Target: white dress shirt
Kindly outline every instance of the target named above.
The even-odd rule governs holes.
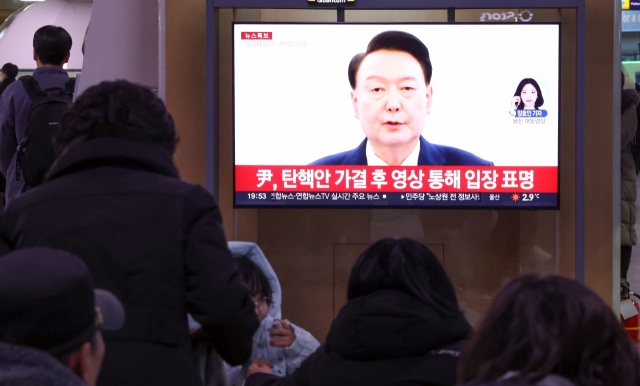
[[[375,154],[373,149],[369,141],[367,139],[366,148],[366,154],[367,162],[368,166],[389,166],[386,162],[381,159]],[[418,140],[414,149],[401,164],[400,166],[418,166],[418,161],[420,150],[420,140]]]

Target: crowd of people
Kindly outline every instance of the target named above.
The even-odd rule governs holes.
[[[638,353],[609,307],[586,286],[562,277],[527,275],[515,278],[501,289],[475,332],[460,309],[453,286],[440,262],[428,248],[413,239],[380,239],[363,251],[350,272],[346,303],[338,313],[322,345],[308,331],[281,316],[282,291],[275,272],[257,244],[226,241],[220,211],[213,197],[201,187],[181,181],[172,160],[179,139],[172,118],[159,98],[147,88],[123,80],[100,83],[87,89],[62,114],[50,141],[55,157],[37,186],[17,180],[0,222],[0,385],[114,385],[332,385],[542,385],[551,386],[640,385],[640,361]],[[25,155],[34,151],[25,135],[34,141],[27,81],[11,83],[0,97],[0,171],[9,179],[23,174],[15,145],[23,142]],[[44,91],[52,81],[62,94],[67,92],[68,77],[61,66],[69,57],[71,38],[60,27],[44,26],[34,35],[34,57],[40,70],[32,78]]]

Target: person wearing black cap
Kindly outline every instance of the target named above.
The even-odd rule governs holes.
[[[78,257],[68,252],[49,248],[36,247],[17,250],[0,258],[0,385],[25,386],[40,385],[95,386],[105,350],[100,330],[119,330],[124,324],[124,309],[116,297],[108,291],[93,288],[93,280],[85,263]]]
[[[220,211],[213,196],[202,187],[181,180],[172,160],[177,144],[177,134],[173,120],[162,101],[148,88],[122,80],[101,83],[87,89],[61,118],[60,127],[54,138],[54,146],[58,155],[43,184],[8,203],[0,220],[0,235],[11,247],[46,246],[68,250],[84,260],[99,287],[111,291],[122,302],[128,318],[122,331],[104,333],[106,353],[98,385],[131,385],[194,386],[201,385],[191,345],[187,312],[198,322],[220,356],[231,365],[243,364],[250,359],[253,335],[259,325],[252,300],[229,250],[222,226]]]
[[[0,96],[8,86],[15,81],[18,74],[18,68],[15,64],[9,63],[5,63],[2,67],[1,71],[2,73],[1,77],[2,81],[0,84]]]

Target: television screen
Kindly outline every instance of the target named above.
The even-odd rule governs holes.
[[[235,207],[369,207],[558,208],[559,80],[560,25],[554,24],[258,24],[235,23],[233,35],[234,133]]]

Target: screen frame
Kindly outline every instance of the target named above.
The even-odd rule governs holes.
[[[562,118],[562,22],[531,22],[525,23],[485,22],[363,22],[260,22],[233,21],[231,32],[231,58],[232,106],[231,110],[232,132],[232,179],[233,209],[398,209],[473,210],[540,210],[559,211],[561,199],[561,176],[562,164],[561,160]],[[236,26],[245,25],[382,25],[509,25],[554,25],[558,27],[558,83],[557,87],[558,115],[557,144],[557,198],[555,206],[497,206],[485,205],[480,206],[468,205],[440,205],[436,206],[422,205],[322,205],[300,205],[283,203],[279,204],[273,203],[265,205],[254,205],[248,204],[238,205],[236,201],[236,118],[235,47],[235,32]]]

